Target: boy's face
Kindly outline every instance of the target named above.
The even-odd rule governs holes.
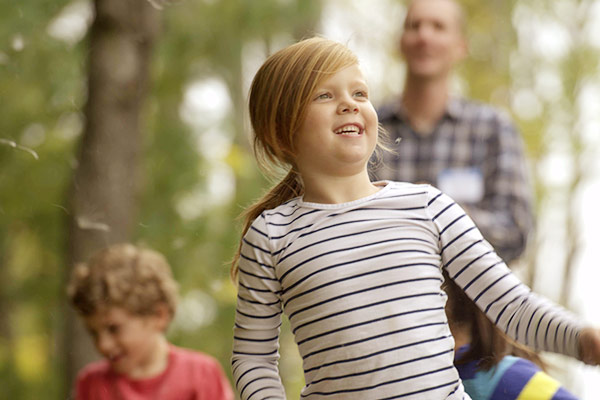
[[[143,377],[144,371],[153,370],[153,365],[157,360],[157,353],[160,349],[161,340],[164,340],[164,329],[166,325],[165,316],[160,313],[148,316],[142,316],[133,314],[120,307],[108,307],[99,309],[94,315],[84,318],[85,324],[92,337],[97,350],[110,364],[113,371],[133,377]]]

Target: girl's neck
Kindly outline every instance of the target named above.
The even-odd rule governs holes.
[[[369,179],[368,174],[365,169],[365,173],[355,176],[343,176],[345,177],[334,176],[326,178],[320,177],[317,179],[311,179],[311,177],[303,177],[304,189],[303,201],[308,202],[324,204],[339,204],[349,202],[363,198],[373,194],[380,190],[380,187],[373,184]]]
[[[449,95],[447,83],[447,79],[430,79],[428,80],[412,77],[407,79],[402,98],[402,105],[412,128],[418,133],[424,135],[430,134],[439,120],[443,115],[446,109]]]

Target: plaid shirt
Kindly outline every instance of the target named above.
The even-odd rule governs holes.
[[[410,127],[398,102],[385,105],[378,112],[380,122],[389,134],[396,152],[383,154],[383,165],[372,171],[372,176],[378,180],[382,179],[409,182],[426,182],[438,187],[456,200],[470,215],[486,238],[507,263],[523,254],[529,234],[533,228],[533,220],[531,200],[531,190],[521,137],[508,117],[488,105],[462,99],[454,98],[449,101],[446,112],[430,135],[420,135]]]

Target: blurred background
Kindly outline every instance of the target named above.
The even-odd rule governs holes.
[[[301,38],[319,34],[347,43],[359,56],[370,85],[375,106],[401,91],[405,71],[395,46],[407,2],[396,0],[23,0],[16,2],[1,0],[0,5],[0,347],[0,379],[3,399],[67,399],[75,371],[97,356],[65,299],[65,285],[71,266],[101,246],[118,241],[134,241],[165,253],[181,286],[181,302],[168,336],[173,343],[203,351],[217,357],[228,374],[236,290],[229,278],[229,263],[239,240],[241,210],[270,185],[253,163],[245,111],[247,90],[254,73],[268,54]],[[600,0],[463,0],[468,16],[469,55],[454,80],[455,92],[495,104],[511,113],[524,136],[536,193],[537,229],[524,260],[514,267],[521,278],[540,293],[560,303],[593,324],[600,325],[600,267],[595,246],[599,244],[600,209]],[[583,399],[597,399],[600,394],[600,370],[557,356],[548,356],[552,374]],[[289,398],[297,398],[303,381],[298,355],[291,334],[283,329],[281,371]]]

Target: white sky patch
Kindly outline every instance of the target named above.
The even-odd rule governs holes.
[[[231,134],[215,126],[204,130],[199,130],[197,133],[197,144],[198,152],[206,159],[212,161],[217,161],[225,159],[228,155],[232,146],[232,139]]]
[[[25,46],[25,40],[22,34],[18,33],[12,37],[11,44],[11,46],[14,51],[19,52],[23,50]]]
[[[594,81],[590,80],[583,85],[577,101],[580,109],[582,119],[590,121],[600,121],[600,83],[597,79]]]
[[[530,51],[543,59],[551,61],[557,61],[566,55],[572,46],[572,42],[567,28],[559,21],[548,15],[540,14],[538,11],[520,3],[516,7],[513,16],[513,22],[519,38],[519,46],[526,51]]]
[[[209,164],[207,169],[200,172],[205,176],[205,181],[194,188],[179,199],[176,204],[176,209],[179,215],[185,220],[192,220],[200,217],[204,215],[214,208],[226,204],[230,202],[235,193],[235,174],[230,166],[223,162],[219,161],[214,161]]]
[[[553,102],[562,96],[564,92],[563,84],[560,76],[556,69],[548,66],[542,66],[537,73],[536,71],[535,82],[535,92],[544,100],[548,102]]]
[[[512,103],[511,108],[522,120],[532,120],[540,116],[543,110],[543,106],[535,92],[529,89],[522,89],[515,91],[512,97]]]
[[[182,296],[177,306],[176,314],[172,326],[175,329],[179,329],[190,332],[211,324],[216,319],[217,307],[215,301],[212,297],[203,291],[199,290],[191,290]]]
[[[64,7],[61,11],[49,24],[47,28],[47,33],[52,37],[58,40],[64,41],[70,45],[73,45],[80,41],[86,34],[92,22],[94,13],[91,1],[85,1],[77,0]]]
[[[68,112],[62,114],[57,121],[54,131],[56,135],[60,138],[64,140],[72,140],[77,137],[80,136],[83,131],[84,125],[84,116],[79,112]]]
[[[554,60],[560,59],[566,55],[572,46],[572,42],[569,33],[565,27],[557,21],[547,18],[549,19],[543,19],[535,23],[536,38],[533,42],[535,51],[541,56],[547,59]]]
[[[45,142],[46,138],[46,130],[41,123],[32,123],[25,128],[21,136],[21,140],[20,141],[23,146],[34,148],[40,146]]]
[[[370,97],[373,104],[377,106],[382,100],[399,93],[403,84],[404,68],[399,58],[391,58],[390,54],[397,54],[397,41],[404,15],[404,6],[395,1],[389,0],[329,0],[324,7],[321,21],[322,33],[327,37],[345,44],[357,54],[361,67],[370,87]]]
[[[242,63],[243,85],[243,95],[247,98],[250,88],[252,80],[258,70],[268,55],[268,50],[264,42],[256,40],[244,44],[242,51]]]
[[[595,48],[600,49],[600,1],[596,1],[592,6],[589,14],[589,18],[584,29],[584,32],[588,42]]]
[[[230,166],[224,162],[230,151],[233,139],[233,133],[223,128],[225,122],[232,110],[232,103],[228,88],[222,79],[215,77],[210,77],[194,81],[187,86],[179,111],[183,121],[190,125],[196,137],[197,150],[207,163],[199,175],[206,177],[203,182],[179,199],[176,206],[177,211],[183,219],[189,220],[201,217],[214,208],[230,202],[235,193],[235,174]]]
[[[544,173],[541,176],[544,181],[544,184],[549,186],[562,188],[571,178],[573,172],[573,168],[570,157],[566,151],[561,152],[556,151],[548,154],[539,164],[538,169]]]
[[[187,123],[195,127],[208,127],[221,122],[228,114],[231,110],[231,101],[227,86],[222,79],[215,77],[210,77],[200,80],[194,81],[187,86],[184,93],[184,98],[180,108],[180,117]]]
[[[587,121],[583,123],[582,131],[584,139],[589,142],[595,138],[597,139],[600,135],[600,119],[594,119],[596,120]],[[596,143],[594,150],[597,153],[599,149],[598,147],[598,143]]]

